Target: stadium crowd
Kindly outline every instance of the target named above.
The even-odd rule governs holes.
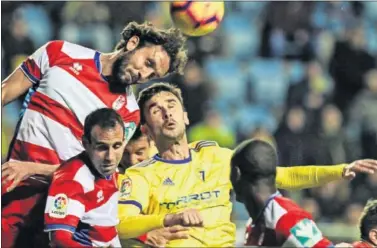
[[[225,17],[219,29],[213,34],[198,38],[188,38],[189,60],[183,76],[172,76],[167,79],[181,88],[190,120],[188,135],[189,140],[207,139],[216,141],[222,146],[231,148],[246,138],[256,137],[266,140],[278,148],[280,165],[327,164],[336,164],[362,158],[377,158],[377,107],[377,77],[377,2],[227,2]],[[65,40],[105,52],[111,51],[119,37],[119,32],[126,22],[147,20],[160,27],[171,26],[167,2],[86,2],[2,2],[2,79],[9,74],[29,55],[47,41],[57,39]],[[325,228],[327,223],[342,223],[354,228],[368,198],[377,196],[377,174],[358,177],[351,182],[335,182],[322,187],[299,192],[283,192],[299,202]],[[2,128],[2,161],[4,161],[22,104],[23,96],[19,101],[4,108]],[[234,219],[239,225],[242,234],[247,215],[242,206],[235,203]]]

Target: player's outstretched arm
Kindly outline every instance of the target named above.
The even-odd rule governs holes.
[[[306,166],[284,167],[277,167],[277,176],[276,181],[278,189],[279,188],[290,190],[295,190],[308,188],[321,186],[332,181],[339,180],[344,178],[350,180],[354,178],[358,173],[366,173],[370,174],[377,173],[377,160],[367,159],[362,160],[357,160],[349,164],[345,164],[326,166]]]
[[[32,87],[33,83],[28,79],[20,68],[17,68],[15,71],[2,82],[2,89],[1,93],[2,107],[13,101],[24,93],[30,88]]]
[[[60,164],[53,165],[33,162],[20,161],[12,160],[2,164],[2,185],[6,185],[12,181],[11,185],[7,189],[8,192],[12,190],[22,181],[33,175],[40,175],[51,176],[58,168]]]

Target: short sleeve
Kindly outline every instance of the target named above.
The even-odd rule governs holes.
[[[60,181],[53,181],[50,187],[45,210],[45,232],[53,231],[58,230],[64,230],[74,232],[80,220],[83,216],[85,212],[84,192],[82,186],[77,182],[72,180],[66,181],[62,180]]]
[[[137,207],[142,212],[148,207],[149,203],[150,186],[146,178],[142,175],[138,169],[128,169],[120,183],[120,191],[119,204],[124,204],[133,205]]]
[[[24,73],[29,80],[35,85],[39,84],[39,82],[48,69],[53,65],[57,57],[60,53],[63,43],[63,41],[52,41],[43,45],[30,56],[21,64],[20,68]]]

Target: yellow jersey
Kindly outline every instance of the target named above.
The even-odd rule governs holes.
[[[120,187],[119,212],[120,224],[117,228],[121,239],[134,238],[156,228],[163,227],[163,219],[166,214],[180,212],[185,209],[192,208],[198,209],[204,220],[203,227],[189,227],[189,239],[175,240],[168,243],[168,247],[226,247],[234,246],[235,238],[235,226],[230,219],[232,208],[230,197],[232,186],[230,180],[230,161],[233,151],[229,149],[220,147],[214,141],[200,141],[189,144],[190,156],[183,160],[164,160],[157,155],[141,163],[127,169],[125,175],[120,175],[119,179]],[[309,170],[310,175],[301,167],[284,168],[278,167],[277,174],[277,187],[290,189],[316,186],[329,181],[340,178],[344,165],[333,168],[329,167],[319,171],[317,166],[304,167]]]

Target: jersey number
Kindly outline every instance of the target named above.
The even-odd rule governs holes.
[[[203,171],[199,171],[199,172],[201,175],[202,182],[203,181],[205,181],[205,171],[201,170]]]

